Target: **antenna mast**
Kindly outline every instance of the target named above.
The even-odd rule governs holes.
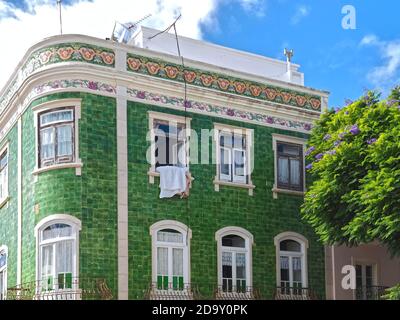
[[[60,35],[64,34],[63,33],[62,24],[62,0],[57,0],[57,2],[59,10],[59,15],[60,31]]]

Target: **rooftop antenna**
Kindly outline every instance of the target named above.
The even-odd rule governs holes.
[[[64,34],[63,33],[62,24],[62,0],[57,0],[57,4],[59,9],[59,15],[60,31],[60,35]]]
[[[289,82],[292,82],[292,74],[291,65],[291,61],[294,55],[294,50],[292,49],[288,50],[290,49],[285,48],[284,51],[284,55],[286,56],[287,62],[287,74]]]
[[[115,23],[111,38],[114,41],[127,44],[128,43],[134,38],[133,36],[139,24],[145,20],[152,16],[152,14],[149,14],[135,22],[123,23],[115,22]]]

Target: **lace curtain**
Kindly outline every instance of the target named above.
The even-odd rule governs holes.
[[[289,160],[286,158],[279,158],[278,161],[278,169],[279,167],[278,176],[278,181],[285,184],[289,183]]]
[[[52,128],[47,128],[40,131],[41,138],[40,136],[41,144],[40,148],[41,154],[41,159],[49,159],[54,158],[55,153],[54,150],[55,149],[54,142],[54,129]]]
[[[225,266],[232,266],[232,253],[228,252],[222,252],[222,265]]]
[[[67,125],[63,126],[59,126],[57,129],[57,138],[58,146],[57,144],[58,149],[57,154],[58,152],[58,156],[67,155],[72,155],[72,126],[70,125]]]
[[[290,162],[290,178],[291,184],[296,185],[300,185],[300,164],[299,160],[295,160],[291,159]]]
[[[183,276],[183,249],[181,249],[173,248],[173,275],[176,276]]]
[[[45,114],[40,116],[40,125],[43,126],[50,123],[62,121],[72,121],[73,119],[72,110],[64,110],[66,111],[56,112],[47,113]]]
[[[168,248],[159,248],[161,247],[157,248],[157,274],[160,275],[168,275]]]
[[[181,243],[183,243],[183,237],[182,233],[177,232],[159,231],[157,233],[157,240],[161,242]]]
[[[298,271],[301,270],[301,258],[297,257],[293,257],[292,260],[292,267],[294,271]],[[289,257],[283,256],[281,256],[280,259],[280,268],[286,270],[290,269],[289,268]]]
[[[67,237],[72,235],[72,227],[68,225],[64,224],[53,224],[45,229],[43,232],[43,236],[42,239],[45,240],[63,237]]]

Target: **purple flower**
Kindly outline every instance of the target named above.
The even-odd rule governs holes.
[[[376,138],[372,138],[368,140],[367,139],[367,144],[370,145],[376,142],[378,140]]]
[[[274,121],[272,117],[267,117],[267,123],[272,124],[274,123]]]
[[[186,100],[185,99],[184,106],[186,108],[191,108],[192,106],[190,101]]]
[[[353,103],[354,102],[350,99],[345,99],[345,102],[346,106],[347,106]]]
[[[305,155],[307,156],[311,154],[315,149],[315,148],[316,147],[312,146],[307,150],[306,149]]]
[[[227,111],[227,115],[230,116],[234,116],[234,114],[235,114],[233,109],[228,109]]]
[[[329,140],[331,137],[331,135],[330,134],[326,134],[323,139],[325,141]]]
[[[334,147],[335,147],[339,146],[342,142],[343,141],[337,140],[334,142]]]
[[[308,131],[311,130],[311,124],[306,123],[305,125],[304,123],[304,129]]]
[[[321,153],[320,153],[316,155],[315,158],[315,159],[319,160],[323,158],[323,154]]]
[[[347,111],[345,111],[345,115],[348,115],[350,113]]]
[[[330,155],[335,155],[337,151],[335,150],[331,150],[326,153]]]
[[[137,98],[141,99],[145,99],[145,92],[141,91],[139,91],[136,96],[137,96]]]
[[[341,109],[337,107],[334,109],[336,114],[339,113]]]
[[[356,135],[360,133],[360,131],[357,125],[353,125],[349,131],[351,134]]]
[[[343,132],[338,135],[339,139],[343,139],[343,137],[344,137],[346,133],[344,132]]]
[[[309,164],[305,167],[307,171],[308,170],[311,170],[313,166],[313,164],[311,163]]]
[[[392,99],[388,101],[388,105],[391,106],[392,106],[397,103],[400,102],[400,100]]]
[[[99,89],[98,88],[98,86],[96,82],[90,81],[89,81],[88,85],[88,89],[95,90]]]

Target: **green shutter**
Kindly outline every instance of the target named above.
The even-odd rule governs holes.
[[[158,290],[162,290],[162,281],[163,277],[159,275],[158,277],[157,275],[157,288]]]
[[[72,273],[66,273],[65,276],[65,288],[70,289],[72,288]]]
[[[168,284],[169,286],[168,281],[169,283],[168,276],[163,276],[163,289],[166,290],[168,289]]]
[[[180,278],[179,276],[179,290],[183,290],[184,288],[184,280],[182,275]]]

